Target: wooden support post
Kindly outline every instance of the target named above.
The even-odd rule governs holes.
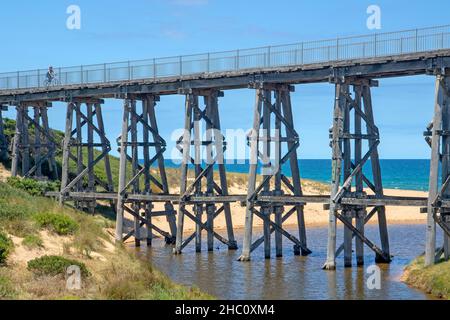
[[[7,107],[0,105],[0,160],[6,160],[8,156],[8,147],[6,138],[4,134],[3,114],[3,111],[7,110]]]
[[[362,133],[362,121],[361,112],[362,86],[354,86],[355,101],[354,112],[354,129],[356,138],[354,142],[354,152],[355,166],[361,165],[362,155],[362,139],[360,138]],[[365,218],[366,214],[366,208],[355,208],[355,221],[356,227],[360,233],[364,235]],[[365,264],[364,263],[364,244],[362,240],[358,237],[355,238],[356,260],[358,266]],[[362,172],[358,172],[355,176],[355,190],[357,196],[364,196],[363,176]]]
[[[340,137],[343,131],[344,123],[344,114],[346,101],[345,92],[346,86],[341,83],[336,83],[335,88],[335,99],[332,134],[332,180],[330,197],[333,199],[336,195],[338,193],[341,179],[342,159],[342,154]],[[330,205],[329,217],[328,234],[327,259],[323,267],[325,270],[334,270],[336,267],[335,255],[336,249],[336,219],[337,205],[332,199]]]
[[[388,233],[385,206],[379,206],[377,211],[381,245],[384,256],[376,255],[376,263],[388,263],[391,261],[390,256],[389,240]],[[367,132],[371,138],[369,140],[369,148],[371,148],[377,144],[379,140],[373,137],[379,134],[374,130],[375,126],[372,104],[370,85],[364,85],[362,91],[362,96],[364,104],[364,110],[368,121]],[[373,182],[375,189],[375,195],[380,197],[384,196],[383,189],[381,171],[379,157],[377,148],[375,148],[371,155],[371,161],[373,178]]]
[[[187,189],[187,185],[188,165],[190,162],[190,153],[191,145],[190,147],[191,137],[191,127],[193,108],[194,102],[193,100],[194,98],[192,94],[186,95],[185,114],[185,121],[183,137],[182,142],[182,150],[183,154],[181,168],[180,195],[183,196]],[[180,199],[178,216],[177,217],[177,224],[176,245],[174,249],[174,254],[181,254],[182,250],[184,225],[185,207],[184,198]]]
[[[150,169],[149,136],[149,131],[144,129],[142,133],[143,137],[143,141],[144,179],[144,194],[151,194],[150,175]],[[147,221],[146,225],[147,243],[149,247],[152,243],[152,218],[151,213],[153,206],[151,202],[146,202],[144,206],[145,217]],[[154,103],[152,98],[144,98],[142,102],[142,119],[144,126],[149,126],[149,110],[148,112],[149,105]]]
[[[168,195],[169,193],[169,187],[166,173],[163,153],[165,150],[165,142],[159,134],[158,125],[157,125],[155,108],[156,104],[156,96],[147,96],[147,107],[150,124],[151,128],[153,128],[152,132],[153,140],[158,143],[155,143],[155,152],[159,155],[157,159],[159,174],[162,186],[161,193]],[[177,231],[175,212],[173,204],[169,201],[166,201],[164,207],[165,205],[165,211],[167,212],[166,219],[169,225],[171,238],[166,238],[166,243],[171,244],[175,244],[175,238]]]
[[[225,148],[224,143],[224,137],[221,132],[221,128],[219,112],[218,105],[218,91],[213,91],[210,96],[210,103],[209,107],[211,111],[211,119],[213,120],[215,129],[214,132],[215,144],[215,148],[217,156],[217,163],[219,174],[220,186],[222,194],[225,196],[229,194],[226,174],[225,163],[225,157],[224,152]],[[237,250],[237,243],[235,239],[232,220],[230,204],[228,203],[223,203],[224,211],[224,215],[226,224],[228,240],[229,241],[228,248],[230,250]]]
[[[131,119],[130,123],[131,150],[131,176],[134,177],[137,175],[139,170],[138,165],[139,158],[137,140],[137,119],[136,100],[132,99],[130,103],[130,111]],[[138,247],[140,246],[141,236],[140,230],[141,230],[139,217],[141,213],[140,212],[140,204],[135,202],[132,205],[133,211],[137,214],[134,217],[134,232],[135,246]],[[133,193],[139,193],[140,186],[139,185],[139,181],[137,178],[132,184],[132,189]]]
[[[351,160],[352,156],[351,149],[351,142],[348,136],[350,133],[350,106],[346,97],[344,105],[344,111],[343,130],[344,138],[341,139],[343,144],[343,156],[344,178],[344,182],[350,177],[351,173]],[[352,267],[352,231],[348,227],[344,225],[344,267]],[[349,224],[352,224],[352,208],[348,207],[343,209],[342,214],[344,219],[346,219]],[[349,94],[349,85],[343,85],[345,97]],[[351,192],[351,184],[346,191]]]
[[[263,130],[262,137],[262,153],[263,151],[262,160],[263,164],[262,165],[267,171],[271,170],[270,166],[272,166],[270,155],[271,153],[270,143],[271,127],[271,109],[272,105],[271,98],[271,91],[267,90],[263,90],[263,95],[264,99],[263,104],[263,109],[262,124]],[[271,238],[270,225],[268,221],[271,217],[272,209],[270,205],[266,205],[261,207],[261,213],[269,219],[263,221],[264,241],[264,251],[266,259],[270,259],[271,251]],[[263,186],[263,194],[270,195],[270,181],[266,181]]]
[[[442,79],[441,83],[443,95],[442,100],[442,133],[441,162],[441,189],[440,193],[442,199],[450,199],[450,188],[445,183],[450,177],[450,137],[448,133],[450,132],[450,98],[449,94],[450,86],[450,78],[446,76]],[[449,235],[445,232],[443,232],[443,249],[444,259],[448,260],[450,255],[449,240]],[[446,208],[440,208],[440,216],[443,224],[449,226],[450,218],[450,210]],[[439,260],[441,257],[437,257]]]
[[[280,149],[281,141],[281,120],[279,117],[275,117],[275,126],[274,139],[276,144],[274,152],[275,154],[275,163],[281,163],[281,147]],[[274,190],[275,188],[274,194],[280,196],[283,194],[282,187],[282,174],[281,170],[277,170],[275,175]],[[276,257],[282,257],[282,234],[279,230],[275,230],[275,249]],[[274,206],[273,211],[275,223],[281,227],[282,227],[282,220],[283,206]],[[280,91],[275,91],[275,102],[274,106],[277,111],[281,114],[283,113],[282,107],[282,96],[284,93]],[[267,134],[270,136],[270,133]],[[270,226],[269,231],[270,233]]]
[[[307,246],[306,228],[304,216],[304,204],[297,204],[295,207],[297,215],[297,220],[299,232],[299,240],[301,244],[299,247],[295,246],[294,249],[294,253],[306,256],[310,254],[311,250],[304,250]],[[298,160],[296,152],[292,152],[289,157],[289,161],[292,174],[292,178],[293,192],[295,196],[302,196],[303,194],[301,183],[301,177]],[[291,124],[292,128],[294,128],[294,124],[290,94],[286,91],[282,91],[280,94],[282,97],[282,107],[287,123]],[[296,140],[298,140],[298,136],[291,130],[287,129],[286,133],[288,140],[287,146],[289,150],[296,148]]]
[[[254,204],[253,199],[256,187],[256,176],[257,172],[259,133],[261,114],[263,102],[263,90],[259,87],[256,91],[256,99],[254,108],[253,125],[250,135],[250,170],[248,180],[246,208],[245,229],[242,254],[239,259],[241,261],[250,261],[251,246],[252,242],[253,222],[253,208]]]
[[[87,142],[89,146],[88,149],[87,159],[87,163],[90,164],[94,162],[94,148],[93,143],[94,145],[93,111],[93,104],[91,103],[86,104],[87,110],[87,116],[89,120],[87,127]],[[88,171],[88,177],[87,192],[95,192],[94,179],[94,169]],[[95,210],[96,203],[92,201],[88,202],[88,206],[87,210],[93,214]]]
[[[75,104],[71,102],[67,105],[65,132],[63,143],[62,169],[61,177],[61,192],[59,201],[61,206],[63,204],[65,196],[65,189],[69,182],[69,170],[70,150],[71,136],[73,121],[73,115]]]
[[[214,164],[213,135],[215,115],[214,114],[215,110],[212,105],[217,98],[218,97],[212,94],[204,97],[205,111],[205,115],[212,121],[206,122],[206,134],[205,138],[207,144],[206,149],[206,165]],[[206,224],[208,228],[207,233],[207,247],[208,251],[214,251],[214,236],[213,232],[214,228],[214,215],[216,211],[215,205],[209,202],[206,206],[206,216],[207,220]],[[210,169],[206,175],[206,196],[214,196],[214,171]]]
[[[450,98],[449,94],[450,86],[450,78],[442,74],[438,74],[436,78],[434,118],[432,124],[431,149],[430,175],[429,182],[429,195],[427,213],[427,229],[425,259],[425,266],[432,265],[441,258],[440,252],[443,252],[445,260],[449,258],[449,241],[447,232],[443,232],[443,251],[436,250],[436,221],[443,228],[449,225],[450,213],[450,209],[440,207],[438,200],[447,200],[450,196],[450,191],[448,181],[450,174],[450,138],[448,133],[450,129]],[[441,181],[439,181],[439,164],[441,164]],[[437,256],[435,252],[439,252]]]
[[[42,175],[42,167],[40,163],[41,161],[41,134],[39,130],[39,127],[35,125],[34,128],[34,133],[35,137],[34,141],[35,145],[33,149],[34,157],[34,163],[36,167],[35,174],[39,179]],[[37,125],[38,124],[40,120],[40,112],[39,108],[35,106],[34,108],[33,106],[34,117],[34,121]]]
[[[30,154],[29,131],[29,122],[27,117],[28,115],[28,107],[24,106],[21,107],[22,127],[22,136],[21,134],[22,142],[21,154],[22,162],[22,173],[23,177],[29,170],[30,166]]]
[[[201,117],[200,112],[198,109],[198,96],[194,95],[192,96],[193,110],[193,120],[194,118],[193,126],[194,148],[194,176],[196,181],[194,195],[202,195],[202,186],[201,179],[198,178],[202,172],[201,149],[201,142],[200,123]],[[195,225],[196,234],[195,241],[196,252],[201,252],[202,242],[202,229],[197,222]],[[194,210],[196,218],[200,221],[202,221],[203,211],[203,204],[194,204]]]
[[[44,137],[45,141],[48,145],[48,166],[52,176],[55,181],[59,179],[57,163],[55,157],[58,141],[55,141],[49,125],[48,115],[47,111],[48,107],[43,107],[40,111],[43,131],[45,132]]]
[[[23,131],[22,123],[22,109],[19,104],[16,107],[16,123],[15,134],[13,140],[12,157],[11,174],[14,178],[15,177],[20,173],[18,171],[21,151],[20,146],[22,138],[22,129]]]
[[[351,267],[352,265],[352,231],[346,226],[344,226],[344,266],[347,267]],[[352,211],[350,208],[345,210],[342,214],[344,219],[346,219],[349,224],[353,224],[352,223],[353,218]]]
[[[116,219],[115,238],[116,242],[122,242],[123,232],[124,210],[125,193],[127,164],[127,160],[126,156],[127,154],[128,132],[129,121],[130,107],[130,101],[127,99],[125,99],[123,109],[122,126],[122,130],[120,142],[120,157],[119,172],[118,195],[117,200]]]

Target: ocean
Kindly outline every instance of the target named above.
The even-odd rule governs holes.
[[[425,159],[410,159],[406,160],[396,159],[382,159],[380,162],[384,188],[426,191],[428,190],[429,164],[429,160]],[[326,183],[330,183],[331,179],[331,160],[327,159],[306,159],[304,160],[299,160],[300,173],[302,178]],[[239,163],[226,164],[227,172],[248,173],[249,169],[248,161],[241,160]],[[166,160],[166,166],[170,168],[178,168],[179,164],[175,161],[170,160]],[[369,162],[364,169],[364,173],[371,178],[371,167]],[[287,165],[283,168],[283,172],[288,176],[289,166]]]

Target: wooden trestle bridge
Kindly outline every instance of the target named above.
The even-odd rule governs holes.
[[[58,86],[44,87],[45,70],[0,74],[0,110],[17,109],[16,131],[11,150],[13,175],[35,178],[41,178],[44,164],[61,184],[60,192],[48,193],[61,201],[74,201],[78,207],[94,211],[97,200],[109,201],[116,211],[116,237],[118,241],[134,237],[137,246],[141,244],[141,229],[147,228],[146,241],[150,245],[153,232],[161,234],[169,244],[174,244],[174,253],[181,253],[185,246],[194,240],[197,251],[201,250],[201,232],[207,233],[207,249],[212,251],[214,238],[233,249],[242,250],[241,261],[249,260],[253,250],[263,244],[266,258],[271,254],[271,235],[275,233],[276,256],[282,256],[282,237],[293,243],[295,255],[308,255],[313,249],[307,243],[304,208],[309,203],[321,203],[329,210],[328,245],[325,269],[335,269],[336,256],[343,252],[346,267],[352,265],[352,242],[355,237],[356,264],[363,264],[365,245],[375,252],[377,262],[391,261],[385,206],[419,206],[428,215],[426,253],[426,264],[433,264],[438,256],[449,257],[450,197],[450,26],[439,27],[280,46],[150,60],[55,69],[60,82]],[[425,139],[431,147],[431,166],[428,198],[384,196],[378,149],[381,140],[372,109],[371,89],[378,87],[378,78],[428,75],[436,78],[434,118],[426,128]],[[300,135],[293,120],[290,94],[295,86],[320,82],[331,83],[335,88],[334,112],[332,129],[330,133],[332,152],[332,186],[330,196],[303,194],[297,156]],[[247,87],[255,92],[253,129],[249,136],[251,161],[247,195],[229,195],[223,155],[226,146],[220,133],[219,101],[224,97],[224,91]],[[186,132],[178,141],[177,147],[183,155],[179,194],[170,194],[164,164],[165,140],[159,133],[155,107],[162,104],[166,95],[184,95],[186,100],[183,114]],[[109,160],[110,141],[106,135],[102,112],[109,112],[104,99],[123,99],[122,133],[118,141],[120,156],[119,184],[114,186]],[[47,113],[53,102],[67,102],[67,110],[61,174],[59,178],[55,160],[55,151],[59,143],[52,134]],[[246,206],[246,226],[242,248],[235,240],[230,209],[231,202],[239,202]],[[263,154],[278,158],[279,168],[257,180]],[[364,226],[374,216],[378,217],[380,243],[365,237]],[[197,160],[201,149],[212,146],[213,162],[201,166]],[[298,222],[298,234],[288,233],[282,223],[295,214]],[[264,221],[263,235],[255,241],[252,228],[254,216]],[[214,229],[214,218],[224,214],[227,227],[225,236]],[[126,211],[134,217],[134,229],[125,235],[122,219]],[[344,223],[344,243],[338,248],[336,244],[337,219]],[[206,129],[215,129],[214,133],[198,144],[194,138],[202,136],[198,122],[203,122]],[[166,216],[170,228],[163,230],[152,224],[152,217]],[[196,232],[186,237],[183,231],[186,217],[196,224]],[[99,179],[94,172],[94,166],[104,162],[107,179]],[[443,246],[436,248],[436,224],[444,230]],[[3,153],[8,152],[2,126],[0,133],[0,145]],[[194,164],[195,177],[193,181],[187,179],[188,166]],[[361,169],[366,165],[372,166],[372,176],[366,176]],[[152,205],[158,202],[164,204],[164,211],[155,211]],[[284,147],[271,150],[272,141],[279,141]],[[28,132],[31,124],[36,134],[31,142]],[[281,166],[289,166],[290,175],[282,174]],[[278,129],[276,136],[268,136],[272,128]],[[157,167],[157,176],[149,169]],[[138,155],[143,155],[143,163],[138,161]]]

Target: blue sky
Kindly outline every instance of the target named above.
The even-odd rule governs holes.
[[[283,1],[185,0],[147,0],[117,1],[113,0],[29,1],[17,0],[0,3],[0,27],[3,46],[1,51],[0,72],[45,68],[49,65],[64,66],[99,63],[216,51],[330,38],[352,35],[375,33],[366,27],[367,7],[372,4],[380,5],[382,14],[382,32],[439,25],[449,24],[450,2],[445,0],[412,1],[350,0]],[[434,78],[427,76],[381,80],[380,87],[373,89],[375,115],[382,137],[380,152],[382,158],[428,158],[430,153],[421,133],[432,117],[433,104]],[[293,98],[294,115],[297,130],[301,137],[300,156],[304,158],[329,158],[331,150],[328,145],[328,129],[331,124],[334,89],[329,83],[297,86]],[[220,103],[223,128],[249,128],[251,124],[254,91],[247,89],[226,92]],[[163,97],[157,110],[162,135],[168,140],[172,131],[183,126],[182,111],[184,99],[180,96]],[[109,138],[113,143],[120,130],[121,105],[119,101],[108,100],[104,108],[104,116]],[[71,3],[81,7],[81,30],[67,30],[66,25],[66,9]],[[51,126],[63,130],[65,112],[63,104],[55,104],[50,113]],[[14,117],[14,111],[8,111],[7,116]]]

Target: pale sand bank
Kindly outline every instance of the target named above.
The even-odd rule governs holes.
[[[386,208],[388,224],[422,224],[426,222],[426,214],[420,213],[419,207],[400,207],[392,206]],[[318,227],[327,225],[329,217],[329,212],[323,209],[323,204],[312,203],[305,206],[305,222],[308,227]],[[239,203],[231,203],[232,220],[234,229],[244,228],[245,224],[245,207],[241,207]],[[384,189],[385,195],[394,196],[427,197],[428,193],[420,191],[389,189]],[[226,228],[225,219],[222,212],[214,221],[214,228],[218,230]],[[169,230],[165,217],[157,217],[152,220],[155,225],[164,230]],[[233,186],[229,188],[229,194],[246,194],[245,187]],[[187,217],[185,217],[185,232],[192,232],[195,228],[195,223]],[[297,219],[295,213],[284,223],[285,227],[290,225],[297,226]],[[312,188],[306,187],[303,192],[307,195],[318,194],[317,190],[312,190]],[[254,226],[258,227],[262,226],[262,220],[255,216],[254,221]],[[157,203],[154,208],[154,211],[163,210],[163,204]],[[373,224],[377,223],[376,214],[368,224]],[[130,227],[132,224],[129,215],[127,223]],[[207,217],[204,215],[204,222]],[[179,209],[175,205],[175,210]]]

